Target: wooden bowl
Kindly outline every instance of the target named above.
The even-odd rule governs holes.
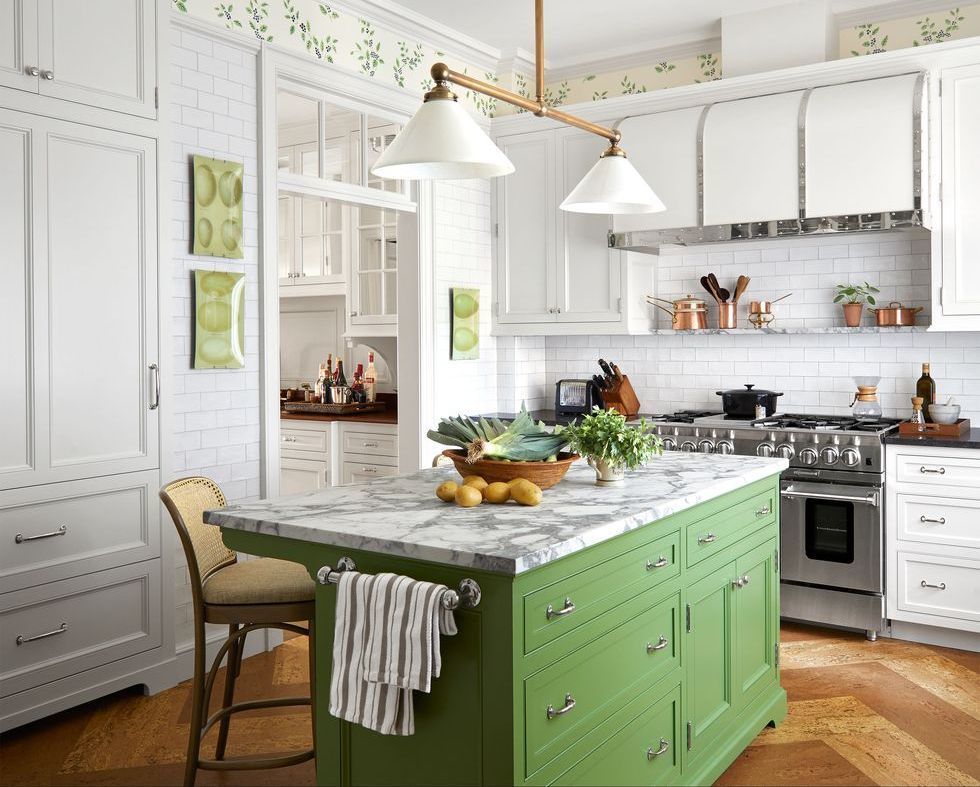
[[[573,462],[581,458],[578,454],[561,452],[555,462],[511,462],[483,459],[471,464],[467,462],[465,452],[459,449],[448,449],[441,452],[453,462],[457,470],[462,477],[477,475],[485,479],[488,483],[499,482],[507,482],[516,478],[527,479],[542,489],[553,487],[562,479]]]

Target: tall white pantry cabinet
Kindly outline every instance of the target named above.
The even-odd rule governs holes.
[[[0,0],[0,278],[0,683],[0,731],[130,685],[166,686],[173,671],[173,563],[164,544],[158,492],[161,482],[160,217],[158,207],[160,128],[156,91],[161,45],[167,34],[163,5],[141,0],[97,0],[80,4],[47,0]]]

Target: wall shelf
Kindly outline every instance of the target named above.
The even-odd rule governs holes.
[[[832,327],[803,327],[773,328],[769,327],[757,328],[752,327],[727,329],[711,328],[699,330],[678,330],[666,328],[661,328],[650,330],[651,335],[721,335],[822,334],[839,334],[843,335],[856,334],[918,333],[923,333],[929,330],[929,326],[911,326],[889,327],[867,326],[852,328],[841,326]]]

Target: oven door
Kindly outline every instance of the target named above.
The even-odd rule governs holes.
[[[882,487],[873,487],[785,480],[781,482],[781,514],[780,518],[781,552],[781,580],[840,589],[883,593],[882,524]]]

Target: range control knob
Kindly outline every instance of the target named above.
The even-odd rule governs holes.
[[[692,440],[687,440],[680,444],[680,450],[683,452],[696,452],[697,448],[696,444]]]
[[[775,450],[772,443],[765,442],[758,445],[756,451],[757,455],[761,457],[773,457]]]
[[[729,455],[734,453],[734,446],[732,442],[728,440],[720,440],[715,447],[715,452],[724,455]]]
[[[795,456],[795,449],[793,445],[786,443],[782,443],[776,449],[776,454],[780,457],[789,460]]]
[[[800,462],[804,465],[811,466],[817,463],[819,457],[815,449],[808,447],[801,450],[798,457]]]
[[[699,442],[698,446],[698,450],[703,453],[713,453],[715,449],[714,442],[713,444],[711,440],[705,439]]]
[[[823,462],[829,465],[835,464],[838,460],[839,456],[838,449],[832,446],[827,446],[821,450],[820,457]]]
[[[670,437],[663,437],[663,444],[664,450],[668,450],[668,451],[676,449],[676,443],[674,439]]]
[[[853,448],[844,448],[840,454],[840,459],[843,464],[848,467],[852,467],[856,466],[860,463],[861,459],[859,452]]]

